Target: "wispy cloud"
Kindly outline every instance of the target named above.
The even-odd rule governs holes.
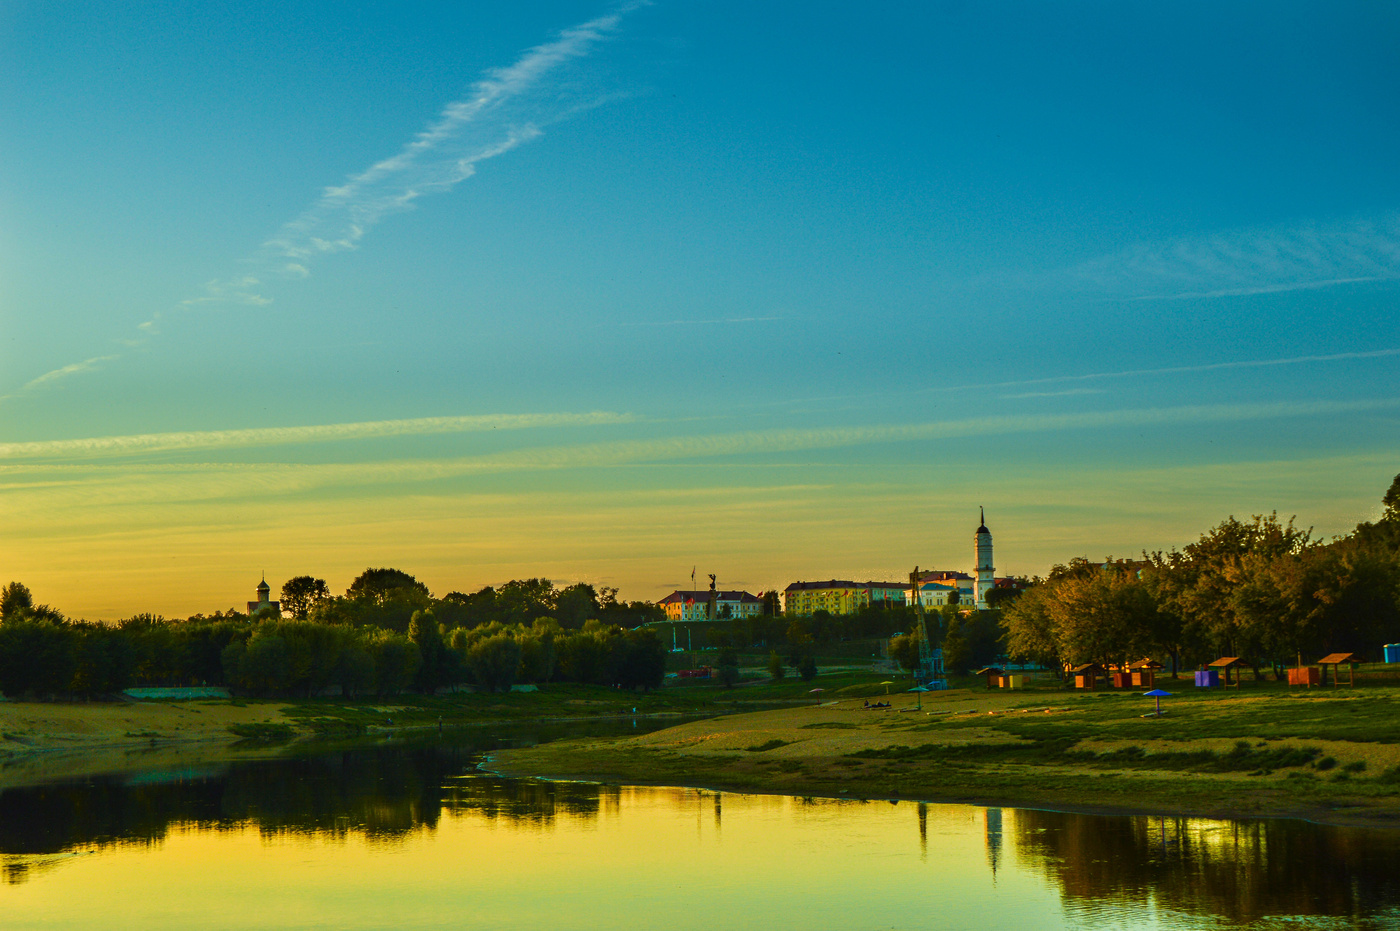
[[[461,433],[550,427],[610,425],[633,422],[635,418],[629,414],[609,412],[484,415],[424,418],[334,424],[218,431],[192,431],[0,444],[0,460],[134,455],[155,452],[230,449],[404,436]]]
[[[1057,391],[1025,392],[1001,395],[1002,399],[1008,400],[1059,397],[1098,394],[1105,393],[1105,389],[1078,388]]]
[[[1201,373],[1237,369],[1249,369],[1386,358],[1400,356],[1400,348],[1385,349],[1256,360],[1240,360],[1192,365],[1087,373],[994,383],[960,386],[943,390],[957,390],[977,388],[1007,388],[1033,385],[1134,377]]]
[[[921,423],[701,434],[515,449],[496,453],[446,458],[322,463],[219,461],[124,462],[120,455],[160,449],[223,449],[268,442],[262,431],[232,431],[227,435],[168,435],[156,441],[145,438],[103,438],[95,455],[84,447],[49,446],[27,458],[0,459],[0,489],[13,513],[30,519],[87,521],[86,511],[138,504],[167,508],[186,502],[206,505],[216,501],[268,501],[361,488],[393,487],[397,496],[414,496],[411,486],[471,479],[479,476],[681,465],[731,458],[740,470],[751,468],[791,467],[805,480],[811,475],[810,459],[786,454],[894,443],[967,438],[977,436],[1142,428],[1150,426],[1192,426],[1301,418],[1326,418],[1371,413],[1393,416],[1400,408],[1400,397],[1346,402],[1292,402],[1139,409],[1064,415],[995,417]],[[382,430],[407,431],[410,420],[385,429],[373,424],[320,428],[323,437],[395,435]],[[512,480],[515,490],[558,487],[557,483]],[[440,485],[428,497],[474,489],[470,482],[449,493]],[[621,415],[537,415],[543,417],[608,418]],[[608,492],[616,500],[631,500],[633,495]],[[287,442],[303,442],[305,434],[297,434]]]
[[[448,103],[433,121],[393,155],[374,164],[340,184],[326,188],[312,206],[273,235],[244,264],[255,271],[206,282],[199,293],[178,302],[184,310],[202,306],[265,306],[274,300],[259,290],[271,279],[307,278],[316,257],[357,248],[371,227],[388,214],[408,210],[425,195],[447,193],[475,173],[477,164],[507,153],[542,135],[545,127],[608,101],[613,95],[580,96],[566,91],[559,72],[570,62],[585,58],[601,43],[615,35],[625,15],[650,3],[646,0],[630,0],[608,14],[561,31],[554,40],[530,49],[508,66],[487,71],[462,98]],[[0,396],[0,402],[120,356],[110,355],[75,363],[44,374],[9,395]],[[138,325],[136,335],[115,340],[119,345],[134,349],[159,334],[159,310]]]
[[[680,319],[657,321],[636,321],[624,323],[613,323],[597,324],[598,328],[605,328],[612,329],[620,327],[674,327],[747,324],[752,323],[771,322],[790,319],[784,316],[747,316],[741,317],[697,319]]]
[[[1138,246],[1079,265],[1063,275],[1072,286],[1128,298],[1147,299],[1214,298],[1321,288],[1344,284],[1400,279],[1400,214],[1381,219],[1228,232],[1205,237]]]
[[[112,361],[120,356],[114,354],[93,357],[79,362],[72,363],[45,373],[27,382],[14,392],[8,395],[0,396],[0,400],[6,400],[56,382],[67,377],[95,370],[105,362]]]
[[[308,262],[322,255],[356,248],[366,232],[386,215],[408,209],[423,195],[446,192],[473,175],[479,162],[500,156],[542,135],[542,127],[595,104],[594,100],[569,100],[552,87],[544,94],[547,79],[568,62],[587,56],[594,47],[616,33],[624,14],[644,4],[634,1],[609,14],[562,31],[554,41],[532,48],[510,66],[490,71],[465,96],[446,105],[436,119],[394,155],[376,163],[340,185],[328,187],[310,210],[288,224],[264,245],[262,255],[292,274],[305,275]]]

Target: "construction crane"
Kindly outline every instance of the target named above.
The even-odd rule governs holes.
[[[919,644],[919,657],[916,675],[917,685],[931,691],[946,690],[948,686],[943,664],[943,653],[941,647],[933,648],[926,623],[921,588],[920,569],[916,566],[910,577],[918,626]]]

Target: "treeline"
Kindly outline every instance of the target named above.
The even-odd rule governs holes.
[[[1307,664],[1330,652],[1353,652],[1367,660],[1379,660],[1382,643],[1400,641],[1400,479],[1398,475],[1383,499],[1384,513],[1378,521],[1360,524],[1352,533],[1326,542],[1272,514],[1243,521],[1230,517],[1184,549],[1144,554],[1141,560],[1072,561],[1053,570],[1006,609],[1002,621],[1006,653],[1053,666],[1120,663],[1151,655],[1167,663],[1174,674],[1224,656],[1235,656],[1278,677],[1300,660]]]
[[[344,597],[331,597],[321,580],[298,576],[283,587],[283,606],[293,618],[266,607],[251,616],[233,610],[176,621],[142,614],[111,625],[68,619],[49,605],[36,605],[27,587],[12,581],[0,594],[0,691],[11,697],[60,695],[103,696],[134,686],[225,686],[247,695],[316,695],[334,687],[344,695],[392,695],[408,690],[431,693],[441,688],[468,685],[489,691],[507,690],[516,683],[578,682],[631,688],[658,688],[664,675],[665,650],[653,630],[622,627],[650,607],[618,603],[613,588],[599,594],[585,584],[557,590],[546,579],[515,581],[465,597],[456,592],[437,600],[414,577],[396,569],[372,569],[359,576]]]

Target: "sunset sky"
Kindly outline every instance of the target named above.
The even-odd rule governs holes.
[[[1043,574],[1053,562],[1183,545],[1226,516],[1276,511],[1328,537],[1376,515],[1400,456],[1400,5],[1373,3],[914,3],[789,5],[658,1],[650,4],[3,3],[0,16],[0,573],[71,616],[112,619],[147,610],[177,617],[246,603],[263,571],[274,588],[297,573],[324,577],[337,594],[367,565],[413,572],[438,595],[531,575],[620,587],[623,598],[652,600],[713,571],[723,587],[760,591],[803,578],[902,578],[915,566],[969,570],[979,505],[995,537],[997,574]]]

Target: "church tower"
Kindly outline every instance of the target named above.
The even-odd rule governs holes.
[[[988,609],[987,595],[995,587],[993,557],[992,536],[985,523],[985,512],[981,508],[981,521],[974,537],[976,561],[976,608],[983,610]]]

